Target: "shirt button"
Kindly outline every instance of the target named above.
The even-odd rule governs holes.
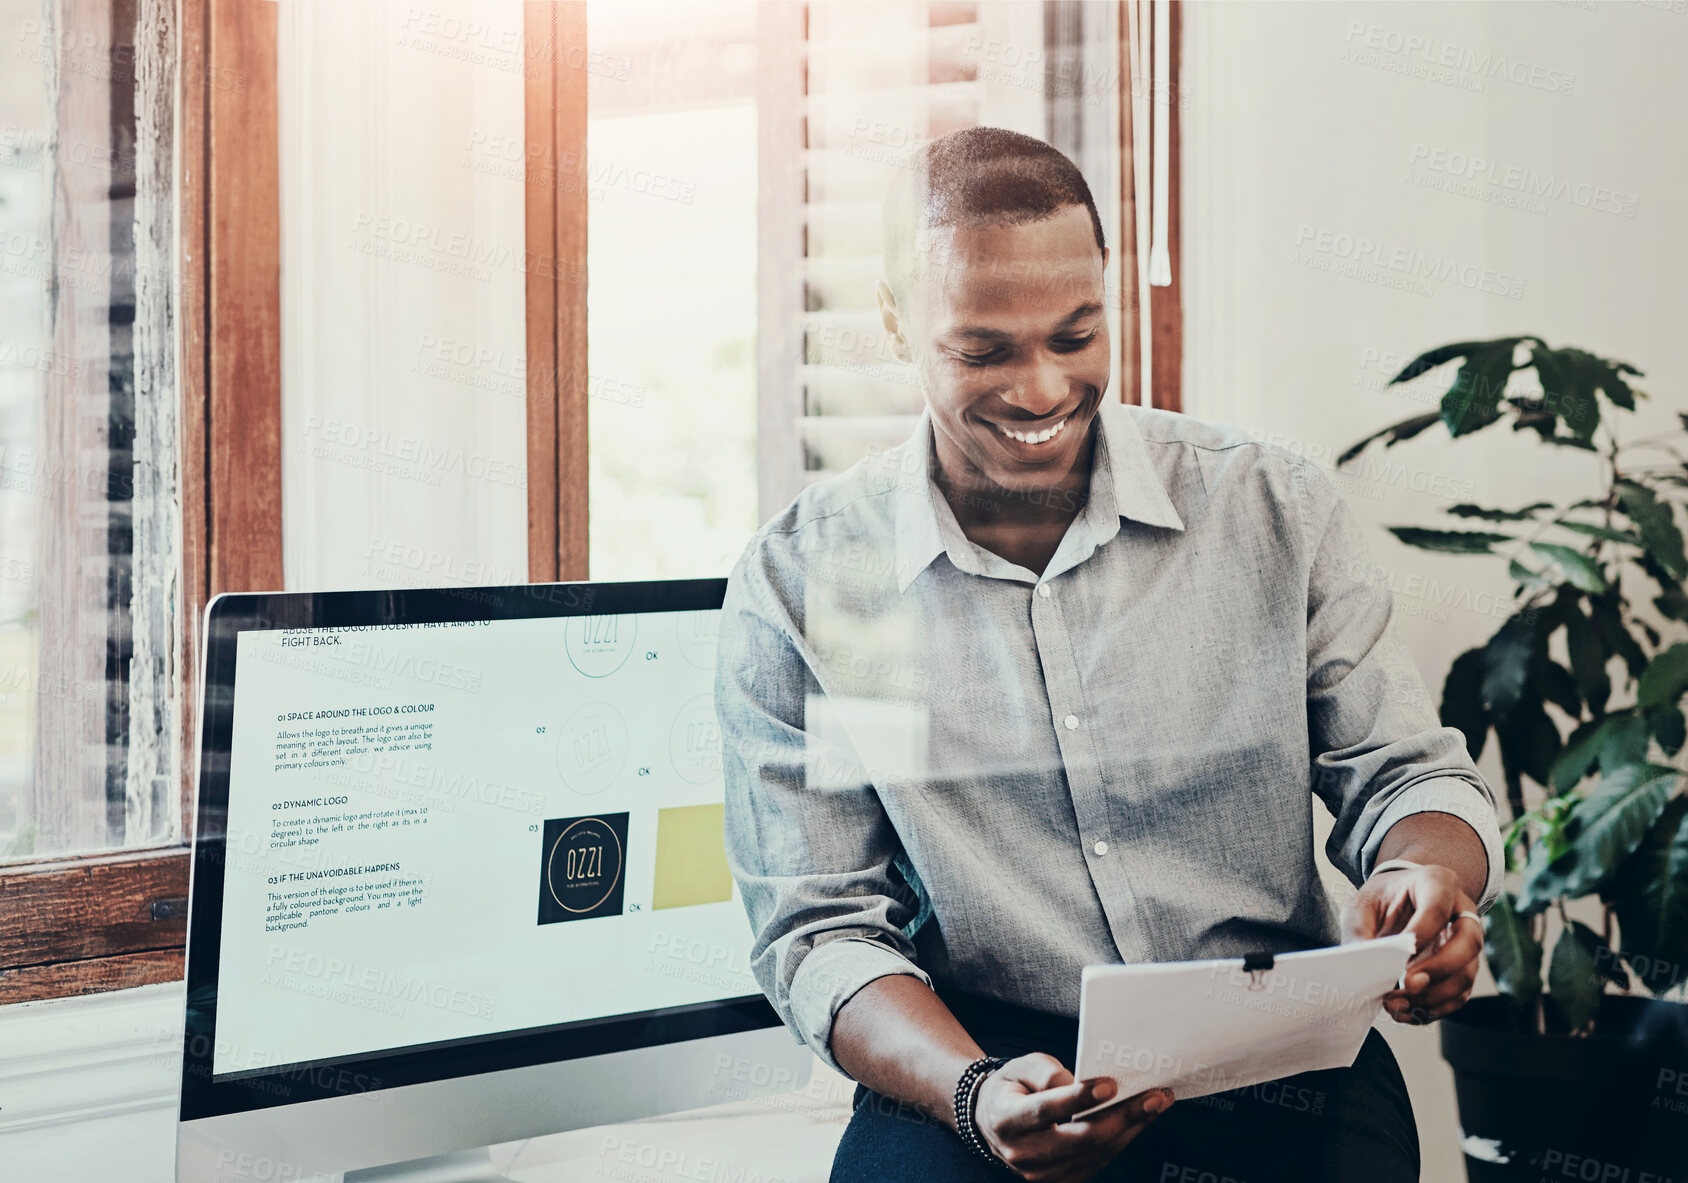
[[[1039,583],[1037,586],[1037,594],[1043,598],[1047,598],[1052,594],[1047,583]]]
[[[1099,840],[1094,843],[1093,849],[1096,855],[1101,856],[1106,855],[1110,845],[1105,841]]]
[[[1065,717],[1064,722],[1065,727],[1070,730],[1078,729],[1079,724],[1079,720],[1076,715],[1070,714]]]

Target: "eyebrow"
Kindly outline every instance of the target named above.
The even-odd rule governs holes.
[[[1013,335],[1004,331],[975,326],[967,326],[955,330],[949,335],[964,338],[993,341],[1009,341],[1013,339]],[[1091,316],[1099,314],[1105,310],[1100,302],[1088,302],[1080,305],[1062,319],[1056,326],[1057,330],[1068,327]]]

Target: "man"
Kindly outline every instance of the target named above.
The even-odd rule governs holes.
[[[1081,969],[1086,963],[1168,961],[1312,947],[1410,929],[1423,952],[1387,1005],[1397,1021],[1430,1021],[1466,1000],[1481,952],[1480,912],[1497,894],[1502,870],[1493,798],[1453,729],[1442,727],[1393,626],[1389,592],[1371,584],[1359,528],[1319,468],[1232,428],[1108,400],[1109,350],[1102,279],[1108,252],[1093,199],[1076,167],[1046,144],[1002,129],[971,128],[928,143],[887,199],[886,277],[877,294],[894,350],[917,367],[928,405],[907,442],[807,490],[756,534],[732,573],[722,620],[715,698],[723,729],[728,857],[752,923],[757,980],[794,1034],[859,1085],[832,1179],[1417,1179],[1418,1141],[1400,1073],[1375,1032],[1354,1067],[1180,1103],[1158,1091],[1067,1121],[1113,1094],[1113,1081],[1072,1078]],[[1339,920],[1316,876],[1310,799],[1316,794],[1336,818],[1327,853],[1362,890]]]

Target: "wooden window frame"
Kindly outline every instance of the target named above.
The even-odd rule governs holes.
[[[1181,38],[1183,0],[1169,0],[1170,77],[1165,81],[1166,104],[1157,103],[1154,96],[1164,90],[1158,83],[1147,104],[1151,120],[1165,112],[1169,120],[1169,188],[1168,239],[1172,284],[1153,290],[1149,311],[1152,352],[1151,406],[1168,411],[1182,412],[1182,354],[1183,342],[1181,228]],[[1135,0],[1122,0],[1119,21],[1121,196],[1119,244],[1121,287],[1131,293],[1122,310],[1121,401],[1137,403],[1141,362],[1141,303],[1136,297],[1137,254],[1135,237],[1136,211],[1135,173],[1131,167],[1134,135],[1130,68],[1125,5]],[[1145,141],[1150,137],[1151,127],[1141,129]]]
[[[200,643],[205,605],[218,593],[283,589],[281,499],[280,216],[276,6],[264,0],[183,0],[175,13],[179,153],[173,213],[180,225],[177,300],[181,569],[176,620],[182,842],[166,847],[49,859],[0,868],[0,1005],[181,980],[184,969],[190,843],[195,821]],[[526,203],[528,390],[529,579],[536,582],[587,578],[586,189],[564,173],[585,162],[587,73],[583,54],[571,69],[564,46],[586,32],[585,0],[524,5],[525,117],[530,153]]]

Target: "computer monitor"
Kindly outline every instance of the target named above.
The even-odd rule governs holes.
[[[424,1166],[438,1179],[455,1152],[562,1130],[699,1107],[803,1086],[815,1059],[779,1023],[750,972],[751,931],[724,857],[720,743],[711,694],[723,580],[220,596],[209,605],[203,631],[197,816],[190,900],[178,1179],[296,1180],[448,1155]]]

